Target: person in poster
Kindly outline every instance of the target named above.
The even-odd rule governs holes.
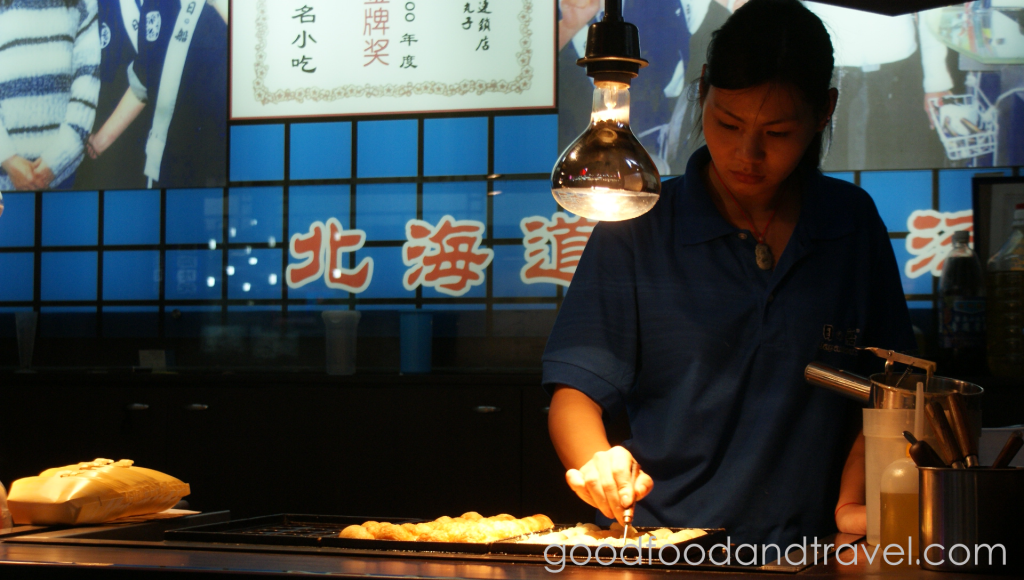
[[[1012,128],[1024,109],[1018,65],[978,65],[969,51],[958,46],[959,38],[941,38],[934,12],[947,12],[946,19],[960,23],[945,32],[971,38],[990,38],[1004,59],[1024,34],[1008,15],[1020,14],[1021,0],[1002,0],[989,7],[976,3],[893,17],[813,2],[805,4],[824,21],[836,46],[837,77],[843,96],[837,110],[829,152],[822,166],[826,171],[932,168],[1015,164],[1024,149],[1024,140]],[[668,18],[668,7],[641,11],[624,6],[624,17],[639,26],[642,50],[651,63],[634,82],[632,103],[633,129],[663,174],[681,174],[689,157],[702,143],[694,131],[695,88],[704,61],[710,34],[748,0],[682,0],[666,4],[682,11]],[[559,30],[559,144],[563,149],[581,133],[588,121],[592,85],[575,61],[585,50],[587,24],[600,17],[600,0],[561,0]],[[983,154],[965,156],[951,149],[950,138],[985,134],[992,132],[998,145]],[[956,113],[952,132],[942,137],[929,109],[929,102],[946,103]],[[658,76],[657,67],[671,69],[680,59],[664,52],[675,50],[682,56],[682,83],[672,74]],[[994,118],[979,130],[960,127],[959,117],[985,121],[988,106]],[[972,111],[961,111],[963,100],[983,91],[991,106],[975,97]],[[977,87],[970,86],[970,74],[978,78]],[[656,117],[652,123],[639,118],[645,115]],[[645,83],[662,90],[644,90]],[[685,34],[675,31],[685,24]]]
[[[679,123],[672,123],[687,107],[687,101],[678,99],[684,93],[684,76],[690,52],[690,32],[687,28],[683,8],[678,0],[646,0],[642,5],[636,0],[625,0],[623,4],[623,13],[626,20],[638,26],[641,31],[641,56],[651,62],[631,84],[631,100],[640,105],[631,108],[631,128],[651,156],[660,172],[665,175],[672,171],[667,158],[678,146],[678,130],[674,135],[671,129],[681,127]],[[584,57],[587,32],[590,23],[602,17],[600,0],[561,0],[558,32],[559,54],[559,146],[564,149],[581,133],[588,123],[594,86],[582,68],[575,65],[576,59]]]
[[[66,189],[73,183],[76,170],[83,157],[84,144],[94,120],[99,84],[95,75],[100,59],[96,0],[0,0],[0,189],[36,190],[47,189]]]
[[[912,14],[889,16],[808,1],[805,5],[824,21],[834,43],[841,92],[829,154],[824,164],[825,170],[930,168],[950,166],[928,112],[930,99],[951,95],[954,83],[947,64],[948,49]]]
[[[227,83],[227,33],[228,11],[227,0],[144,0],[141,6],[138,36],[138,55],[128,73],[129,88],[107,121],[90,139],[90,156],[101,157],[151,103],[152,121],[146,143],[144,172],[148,187],[224,186],[226,178]]]
[[[99,130],[111,115],[129,86],[128,71],[136,58],[141,0],[98,0],[98,13],[101,56],[99,71],[100,88],[93,133]],[[75,182],[76,189],[128,189],[145,187],[146,181],[143,171],[145,160],[145,144],[151,116],[144,113],[144,117],[131,124],[124,133],[109,149],[103,157],[86,156],[79,169]]]

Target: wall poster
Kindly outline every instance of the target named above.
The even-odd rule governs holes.
[[[65,0],[58,2],[26,2],[0,2],[0,190],[111,189],[224,186],[226,176],[228,0]]]
[[[507,109],[551,108],[555,106],[554,41],[555,11],[551,0],[448,0],[430,3],[414,0],[362,0],[356,3],[316,0],[252,0],[236,3],[232,27],[232,72],[231,117],[235,119]]]
[[[1005,166],[1024,164],[1024,73],[1024,0],[987,0],[892,17],[815,2],[804,3],[825,22],[835,49],[835,84],[840,92],[830,150],[822,169],[829,171]],[[631,126],[664,175],[682,174],[690,154],[703,143],[695,133],[696,88],[710,37],[745,0],[623,0],[623,17],[639,27],[642,53],[651,63],[632,84]],[[600,0],[559,0],[559,142],[562,150],[585,129],[591,106],[592,83],[575,61],[584,54],[588,24],[602,17]]]

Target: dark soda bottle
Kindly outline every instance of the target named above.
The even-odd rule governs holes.
[[[979,260],[969,246],[970,232],[958,231],[953,234],[953,248],[945,259],[939,285],[939,330],[940,364],[944,366],[943,373],[952,376],[974,376],[986,373],[986,350],[985,337],[986,307],[983,271]]]
[[[997,376],[1010,377],[1024,377],[1024,203],[1016,205],[1010,234],[1001,248],[988,262],[988,286],[991,307],[988,316],[988,360],[992,373]]]

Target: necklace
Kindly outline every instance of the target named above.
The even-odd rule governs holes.
[[[722,179],[713,161],[710,164],[716,176],[731,199],[747,219],[751,227],[751,231],[754,235],[758,242],[755,248],[755,260],[758,267],[763,270],[770,270],[774,265],[774,258],[770,248],[765,242],[767,232],[776,214],[778,207],[776,207],[762,231],[758,230],[752,217],[739,203],[737,199]]]

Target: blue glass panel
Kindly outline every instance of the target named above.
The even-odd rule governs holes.
[[[357,263],[365,257],[371,257],[374,261],[374,270],[372,279],[367,289],[358,295],[358,298],[415,298],[415,291],[408,291],[404,289],[402,280],[406,270],[402,260],[401,247],[374,247],[372,248],[364,248],[356,252],[356,259]]]
[[[95,300],[97,296],[97,265],[98,261],[96,252],[44,252],[41,257],[41,300],[46,301],[83,300]]]
[[[850,183],[854,183],[854,172],[828,172],[823,175],[837,179],[849,182]]]
[[[103,271],[103,300],[155,300],[159,298],[159,288],[160,276],[158,251],[117,251],[119,252],[104,252]]]
[[[34,273],[34,255],[30,253],[0,253],[0,271],[3,277],[3,281],[0,285],[0,301],[28,301],[33,299]]]
[[[230,250],[228,258],[228,298],[259,299],[269,298],[277,299],[281,298],[282,271],[282,249],[254,249],[250,250]]]
[[[427,119],[424,123],[424,175],[467,175],[487,173],[487,118],[455,118]]]
[[[358,123],[358,149],[357,153],[358,177],[390,177],[413,176],[417,175],[417,150],[418,129],[416,120],[396,120],[392,121],[364,121]]]
[[[550,173],[558,157],[557,142],[558,124],[557,115],[532,115],[530,116],[501,116],[495,118],[494,135],[494,168],[496,173]]]
[[[149,244],[158,244],[160,235],[160,192],[153,190],[141,190],[137,191],[107,191],[104,195],[104,245]]]
[[[416,184],[400,183],[398,184],[374,184],[360,185],[356,187],[357,209],[356,227],[366,232],[367,240],[397,240],[406,241],[405,226],[408,220],[416,219]]]
[[[103,322],[102,336],[117,338],[140,337],[154,337],[158,335],[159,329],[159,309],[155,307],[138,306],[112,307],[103,307],[101,314]],[[168,360],[168,365],[173,365],[173,360]],[[168,351],[167,356],[171,357],[172,353]]]
[[[331,217],[337,218],[344,228],[348,229],[350,220],[350,185],[323,185],[321,186],[292,186],[289,190],[289,239],[297,233],[306,234],[309,230],[309,226],[316,221],[326,222]]]
[[[299,288],[287,288],[288,298],[295,299],[304,299],[314,303],[319,299],[331,298],[332,299],[343,299],[349,297],[349,292],[339,289],[334,289],[327,286],[321,274],[321,277]],[[375,271],[371,280],[371,287],[377,278],[377,272]],[[346,256],[345,261],[345,266],[348,267],[348,259]]]
[[[98,244],[98,192],[49,192],[43,193],[42,240],[43,246],[61,246],[94,245]]]
[[[482,304],[425,304],[423,310],[433,310],[433,327],[435,337],[466,337],[470,336],[477,337],[486,335],[487,321],[486,306]]]
[[[280,241],[282,234],[283,189],[279,187],[255,187],[253,188],[233,188],[229,190],[229,218],[228,222],[229,242],[276,243]]]
[[[912,309],[922,309],[931,310],[934,305],[932,301],[918,300],[912,300],[907,302],[908,308]]]
[[[437,224],[444,215],[450,215],[457,220],[476,220],[486,225],[487,187],[486,182],[445,182],[443,183],[424,183],[423,188],[423,219],[432,224]]]
[[[290,126],[290,180],[306,179],[318,179],[347,178],[351,177],[351,122],[338,122],[336,123],[295,123]]]
[[[513,303],[511,304],[495,304],[491,307],[494,310],[554,310],[558,307],[553,303]]]
[[[0,306],[0,338],[9,339],[16,339],[16,312],[28,312],[32,311],[32,306],[8,306],[6,307]],[[7,353],[8,360],[12,364],[17,361],[17,352],[13,349],[9,349]]]
[[[471,287],[468,291],[457,298],[482,298],[486,297],[486,279],[487,273],[485,270],[483,280],[479,285]],[[448,294],[440,292],[431,287],[424,287],[422,294],[424,298],[453,298]],[[465,305],[460,305],[457,309],[461,309]]]
[[[972,209],[972,178],[976,175],[982,174],[991,175],[996,174],[1007,176],[1012,173],[1008,170],[989,168],[984,170],[965,169],[945,170],[939,170],[939,210],[945,212],[954,212]]]
[[[0,203],[4,208],[0,220],[0,247],[34,246],[35,229],[35,193],[4,193]]]
[[[364,311],[377,311],[382,310],[387,311],[400,310],[398,311],[416,310],[416,304],[357,304],[357,310]]]
[[[284,176],[284,125],[244,125],[246,126],[231,126],[230,169],[230,181],[240,181],[282,180]]]
[[[498,297],[556,297],[557,285],[549,283],[539,283],[527,284],[522,282],[520,274],[523,267],[526,263],[523,246],[496,246],[494,259],[492,263],[493,281],[493,296]]]
[[[96,307],[42,307],[40,311],[39,324],[39,336],[46,338],[52,337],[71,338],[92,337],[96,336],[97,311]]]
[[[879,172],[861,172],[861,187],[871,195],[888,230],[892,232],[908,231],[907,221],[913,210],[931,209],[932,188],[930,171],[879,171]]]
[[[899,268],[903,287],[905,294],[932,294],[932,275],[927,273],[915,278],[910,278],[906,273],[906,263],[913,257],[906,249],[905,240],[901,239],[893,239],[891,241]]]
[[[182,190],[167,190],[166,227],[166,241],[171,244],[192,243],[205,244],[212,240],[217,243],[222,242],[223,215],[223,189],[180,189]]]
[[[495,181],[493,190],[502,192],[493,196],[493,234],[495,238],[522,238],[523,234],[519,224],[524,217],[539,215],[549,219],[554,212],[560,210],[553,198],[549,180],[530,180],[528,181]]]
[[[193,300],[200,299],[207,300],[220,299],[222,278],[221,252],[217,250],[170,250],[166,252],[165,261],[166,274],[165,279],[165,300]]]
[[[166,305],[164,317],[164,332],[166,337],[198,337],[202,335],[204,328],[221,325],[221,308],[217,306],[206,306]]]

